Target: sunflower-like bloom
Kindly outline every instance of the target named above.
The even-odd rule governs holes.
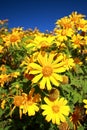
[[[67,41],[68,37],[67,36],[71,37],[74,33],[74,32],[71,28],[67,29],[61,29],[55,28],[54,31],[57,37],[57,38],[60,42]]]
[[[68,105],[67,104],[67,100],[62,97],[63,98],[58,98],[54,101],[49,100],[46,96],[44,99],[44,100],[46,103],[47,104],[43,104],[41,107],[44,111],[42,113],[43,116],[46,116],[45,120],[46,119],[49,123],[52,119],[52,123],[54,124],[58,124],[58,126],[61,122],[65,122],[66,120],[65,116],[68,116],[70,111],[70,109]]]
[[[69,56],[67,59],[66,55],[64,55],[65,66],[67,70],[72,69],[74,66],[75,68],[75,63],[72,57]]]
[[[35,49],[41,49],[48,48],[51,44],[52,46],[54,39],[55,41],[55,36],[50,36],[52,35],[46,36],[42,35],[38,35],[34,38],[35,39],[31,41],[27,46],[28,47],[33,47]]]
[[[87,31],[87,20],[83,19],[80,19],[77,25],[76,24],[77,29],[85,32]]]
[[[56,58],[56,55],[55,54],[51,54],[51,52],[48,56],[47,52],[44,56],[40,53],[37,58],[37,64],[36,62],[32,63],[30,63],[30,67],[31,67],[29,74],[31,74],[35,75],[33,79],[32,80],[33,83],[39,83],[40,88],[43,89],[44,89],[46,86],[48,90],[51,90],[52,86],[52,84],[56,86],[59,86],[60,82],[64,81],[63,80],[63,79],[62,75],[59,74],[66,71],[66,67],[64,67],[65,63],[66,62],[61,60],[63,60],[63,55],[61,55]]]
[[[40,95],[38,94],[34,94],[34,95],[33,97],[34,89],[35,88],[32,88],[29,93],[30,94],[22,93],[22,95],[18,95],[14,96],[14,101],[13,102],[14,106],[10,113],[11,116],[13,111],[16,107],[19,107],[19,110],[20,118],[22,118],[22,114],[24,114],[28,113],[28,116],[32,116],[36,114],[34,113],[40,110],[39,109],[37,102],[41,101],[40,100]]]
[[[73,28],[73,22],[71,22],[70,18],[66,17],[64,17],[59,20],[57,20],[56,25],[57,26],[64,29],[68,29]]]
[[[74,22],[75,26],[77,24],[79,24],[79,20],[86,17],[84,16],[86,15],[80,14],[79,14],[75,11],[76,12],[72,12],[71,16],[70,14],[69,17],[72,22]]]
[[[75,49],[77,48],[81,48],[81,46],[84,46],[86,44],[84,39],[83,36],[82,36],[79,34],[75,35],[73,35],[71,40],[72,44]]]
[[[85,103],[84,108],[86,108],[86,115],[87,113],[87,99],[85,99],[84,98],[83,103]]]
[[[24,111],[23,112],[23,114],[29,113],[28,114],[28,116],[34,116],[36,111],[37,113],[39,111],[39,107],[38,107],[36,99],[35,98],[37,97],[29,97],[31,96],[27,97],[27,99],[24,104],[20,105],[20,110]],[[26,95],[22,95],[26,97],[28,95],[24,94]],[[38,96],[39,96],[39,95],[38,94]]]
[[[18,43],[21,42],[22,36],[23,38],[24,33],[22,29],[23,28],[13,28],[11,33],[7,34],[8,35],[3,35],[2,38],[5,43],[5,46],[9,47],[10,45],[14,46],[15,44],[18,48]]]

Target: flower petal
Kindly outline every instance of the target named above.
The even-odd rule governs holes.
[[[55,86],[59,86],[59,82],[52,76],[50,76],[50,80]]]
[[[32,70],[28,73],[31,74],[38,74],[42,71],[38,70]]]
[[[57,80],[62,82],[63,81],[63,77],[61,75],[54,73],[51,75]]]
[[[56,73],[61,73],[66,71],[66,68],[64,67],[59,67],[59,68],[52,70]]]
[[[33,83],[37,83],[42,77],[44,75],[40,74],[36,76],[35,76],[32,81]]]
[[[30,63],[29,66],[34,69],[39,70],[41,70],[42,67],[38,64],[34,63]]]
[[[46,80],[46,78],[44,76],[40,82],[40,88],[43,89],[45,88]]]
[[[47,82],[47,90],[51,90],[52,86],[50,82],[50,79],[48,78],[46,78]]]

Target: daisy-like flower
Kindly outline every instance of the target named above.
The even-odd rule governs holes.
[[[67,29],[61,29],[55,28],[54,31],[56,35],[57,38],[60,42],[67,41],[68,37],[67,36],[71,37],[74,33],[74,32],[71,28]]]
[[[35,49],[41,49],[48,48],[51,44],[52,46],[53,41],[55,40],[55,36],[50,36],[52,35],[46,36],[42,35],[38,35],[33,39],[35,40],[30,41],[32,42],[28,44],[27,47],[33,47]]]
[[[75,67],[75,63],[73,59],[74,58],[69,57],[68,59],[66,56],[67,55],[64,55],[65,57],[64,56],[65,66],[67,70],[74,68],[72,67]]]
[[[71,20],[67,17],[63,17],[65,18],[62,18],[56,22],[56,26],[59,26],[60,28],[67,29],[73,28],[73,22],[71,22]]]
[[[23,30],[20,28],[15,29],[17,28],[13,28],[11,33],[7,34],[8,35],[3,35],[2,38],[5,43],[5,46],[9,47],[10,45],[14,46],[15,44],[18,48],[18,44],[21,40],[24,34]]]
[[[36,111],[37,113],[39,110],[39,108],[37,103],[39,100],[40,96],[41,95],[37,94],[33,96],[32,97],[33,91],[32,93],[33,89],[32,89],[29,94],[29,95],[25,95],[27,94],[23,95],[26,97],[27,96],[27,99],[24,104],[20,105],[20,110],[24,111],[23,112],[23,114],[29,113],[28,114],[28,116],[34,116]]]
[[[79,34],[75,35],[73,35],[71,40],[72,44],[75,49],[77,48],[81,48],[81,46],[85,45],[85,41],[81,35]]]
[[[85,99],[84,98],[83,103],[85,103],[84,108],[86,108],[86,115],[87,113],[87,99]]]
[[[38,94],[34,94],[33,96],[34,90],[34,88],[32,88],[29,93],[30,94],[22,93],[22,95],[18,95],[14,96],[14,101],[13,102],[14,106],[10,113],[11,116],[13,112],[16,107],[19,107],[19,110],[20,118],[22,118],[22,114],[24,114],[28,113],[28,116],[32,116],[36,114],[34,113],[39,111],[39,108],[37,102],[41,101],[40,100],[40,95]]]
[[[85,32],[87,31],[87,20],[83,19],[80,19],[78,24],[76,26],[78,30],[81,30]]]
[[[66,67],[64,67],[65,63],[66,62],[61,60],[63,60],[63,55],[59,55],[56,59],[56,55],[54,54],[50,54],[52,53],[48,54],[46,54],[48,53],[44,54],[44,56],[40,53],[37,58],[37,62],[30,63],[30,65],[29,65],[31,68],[29,74],[33,74],[34,76],[34,78],[32,80],[33,83],[39,83],[40,88],[43,89],[44,89],[46,86],[48,90],[51,90],[52,86],[52,84],[56,86],[59,86],[60,82],[62,82],[63,78],[62,75],[59,74],[66,71]]]
[[[66,120],[65,116],[68,116],[70,111],[70,109],[68,105],[67,104],[67,100],[62,97],[63,98],[58,98],[54,101],[50,101],[46,96],[44,99],[44,102],[45,100],[46,104],[41,105],[41,107],[44,111],[42,113],[43,116],[46,116],[45,120],[46,119],[49,123],[52,119],[52,123],[54,124],[58,124],[58,126],[61,122],[65,122]]]
[[[80,19],[84,18],[86,16],[82,14],[78,14],[75,10],[75,12],[72,12],[71,16],[70,14],[69,17],[72,22],[74,22],[75,25],[77,23],[78,24]]]

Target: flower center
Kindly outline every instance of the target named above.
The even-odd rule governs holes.
[[[52,67],[48,66],[44,66],[42,70],[43,76],[48,77],[52,74],[53,70]]]
[[[10,42],[16,42],[18,39],[19,38],[15,35],[12,35],[10,38]]]
[[[48,46],[48,45],[47,41],[41,41],[40,44],[42,48],[44,48]]]
[[[75,44],[80,44],[80,40],[78,39],[76,39]]]
[[[54,105],[53,107],[52,105],[52,109],[54,113],[58,113],[59,111],[59,106],[58,105]]]
[[[14,99],[14,105],[20,107],[18,106],[22,105],[23,101],[23,97],[21,96],[15,96]]]

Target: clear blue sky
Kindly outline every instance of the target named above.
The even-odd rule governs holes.
[[[20,26],[25,28],[23,29],[27,29],[32,28],[33,30],[36,26],[41,32],[47,31],[45,30],[52,31],[55,26],[55,22],[59,19],[65,16],[67,16],[73,12],[73,11],[77,11],[79,13],[83,14],[87,16],[87,0],[0,0],[0,19],[7,19],[9,20],[9,24],[8,24],[10,28],[16,27]]]

